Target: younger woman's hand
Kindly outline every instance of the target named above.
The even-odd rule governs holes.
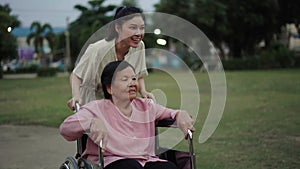
[[[152,99],[155,103],[156,101],[155,96],[151,93],[146,91],[142,92],[141,93],[142,98],[147,98]]]
[[[81,100],[79,99],[77,99],[73,97],[73,99],[72,97],[69,101],[68,99],[67,105],[71,110],[75,111],[75,104],[76,102],[80,104],[78,105],[81,105]]]

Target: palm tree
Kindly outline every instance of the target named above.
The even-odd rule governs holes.
[[[35,53],[37,53],[39,58],[41,59],[41,64],[44,66],[48,66],[46,60],[46,58],[45,53],[43,47],[45,38],[47,40],[52,53],[54,46],[54,41],[55,35],[54,33],[51,25],[47,23],[43,25],[40,24],[40,23],[36,21],[31,24],[30,29],[31,33],[27,36],[27,43],[30,45],[31,40],[33,39],[34,47],[35,49]]]

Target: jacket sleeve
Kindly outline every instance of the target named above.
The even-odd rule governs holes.
[[[140,48],[138,54],[139,52],[139,70],[136,70],[139,72],[137,72],[139,77],[143,77],[148,76],[148,73],[146,63],[145,48],[144,42],[142,41],[141,40]]]
[[[82,81],[81,85],[80,86],[80,96],[84,104],[96,99],[95,92],[97,84],[95,82],[96,75],[97,69],[97,65],[96,61],[98,48],[97,43],[93,44],[90,44],[87,48],[85,52],[76,66],[73,71],[73,75],[74,74],[79,77]]]

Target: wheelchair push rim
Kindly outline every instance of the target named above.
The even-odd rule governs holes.
[[[76,161],[73,157],[67,157],[65,161],[61,166],[60,169],[79,169],[79,168]]]

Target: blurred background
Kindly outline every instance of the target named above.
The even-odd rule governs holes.
[[[34,153],[23,151],[25,147],[43,154],[41,158],[46,154],[52,155],[58,158],[53,165],[58,167],[65,155],[59,156],[51,146],[34,147],[36,138],[24,131],[24,126],[18,126],[18,135],[11,131],[18,125],[38,125],[55,127],[55,132],[64,118],[73,113],[66,105],[71,95],[68,75],[73,68],[82,48],[94,33],[111,21],[117,7],[124,5],[129,6],[137,6],[147,12],[145,42],[146,47],[150,53],[146,53],[147,67],[154,69],[145,80],[149,91],[166,100],[166,105],[176,109],[184,101],[193,100],[187,103],[192,106],[200,106],[195,124],[197,129],[195,139],[199,136],[212,104],[212,91],[211,74],[217,75],[226,73],[226,85],[216,84],[218,88],[227,88],[226,105],[220,124],[209,140],[202,144],[195,144],[197,159],[197,168],[268,168],[277,169],[300,168],[300,137],[299,133],[300,115],[299,103],[300,97],[300,39],[299,35],[300,27],[300,0],[183,0],[96,0],[92,1],[72,0],[0,0],[0,79],[0,128],[1,132],[0,145],[4,152],[0,158],[0,168],[34,168],[23,164],[25,160],[33,165],[38,161],[43,164],[36,165],[36,168],[46,168],[43,160],[37,160],[36,156],[27,156]],[[150,15],[156,12],[167,13],[187,20],[206,35],[209,41],[202,42],[200,37],[192,37],[193,45],[201,49],[200,56],[195,53],[195,49],[178,39],[166,35],[176,29],[187,38],[192,36],[191,31],[179,24],[172,25],[171,17],[160,21],[159,27]],[[199,89],[195,90],[186,80],[187,71],[181,71],[185,65],[192,70]],[[190,88],[182,93],[177,76],[183,79],[183,84]],[[201,103],[191,95],[186,98],[181,97],[183,93],[201,95]],[[218,62],[212,62],[216,57],[220,58],[222,64],[213,64]],[[8,139],[6,133],[12,136],[18,136],[17,139]],[[32,146],[23,146],[25,138]],[[177,148],[186,149],[185,141]],[[16,165],[16,157],[21,155],[20,163]],[[48,146],[50,135],[45,137]],[[47,78],[35,78],[38,76],[51,76]],[[7,143],[17,143],[11,148]],[[60,139],[58,132],[52,135]],[[9,148],[10,154],[2,147]],[[43,142],[37,140],[36,144]],[[61,146],[56,146],[62,151]],[[43,150],[47,147],[51,150]]]
[[[0,34],[1,42],[0,49],[1,75],[8,73],[30,73],[35,72],[40,68],[49,68],[64,72],[72,70],[82,47],[92,34],[100,28],[110,22],[117,7],[123,5],[140,7],[146,12],[162,12],[175,15],[187,20],[196,26],[211,40],[207,47],[213,49],[210,55],[218,55],[221,59],[225,70],[271,69],[299,67],[300,44],[299,33],[300,16],[298,12],[300,5],[300,1],[294,0],[267,0],[263,1],[251,0],[246,1],[230,0],[218,0],[214,1],[200,0],[188,0],[184,1],[178,0],[112,0],[108,1],[104,0],[84,1],[77,0],[67,1],[60,1],[56,0],[48,1],[31,0],[27,1],[15,0],[0,0],[0,7],[1,25]],[[154,33],[146,33],[144,40],[147,48],[159,48],[171,51],[178,56],[193,70],[209,69],[194,53],[192,49],[172,38],[160,34],[161,29],[154,29]],[[146,61],[149,67],[161,66],[180,67],[176,62],[170,62],[168,56],[161,56],[154,58],[148,56]],[[155,27],[148,21],[147,27]],[[213,67],[210,69],[218,69]]]

